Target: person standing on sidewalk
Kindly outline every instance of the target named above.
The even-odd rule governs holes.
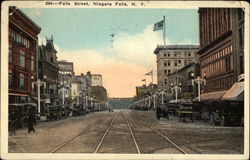
[[[35,134],[35,130],[33,126],[35,123],[36,125],[35,117],[31,114],[29,114],[28,117],[28,132],[29,134],[32,130]]]

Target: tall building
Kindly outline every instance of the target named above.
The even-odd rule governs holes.
[[[74,77],[75,73],[74,74],[74,69],[73,62],[68,62],[65,60],[61,60],[63,61],[58,61],[59,73],[59,91],[59,98],[62,103],[63,104],[67,104],[67,105],[71,103],[71,94],[72,96],[71,89],[71,83]]]
[[[200,48],[198,52],[200,56],[200,72],[202,78],[206,79],[206,85],[202,89],[201,100],[207,100],[211,99],[211,94],[213,100],[219,99],[232,87],[234,83],[238,81],[238,76],[244,73],[244,54],[243,49],[244,45],[244,17],[243,10],[238,8],[199,8],[200,34]]]
[[[9,103],[11,104],[16,103],[20,103],[37,102],[37,89],[36,85],[37,77],[37,59],[38,35],[42,29],[36,24],[19,9],[15,7],[9,7],[9,67],[9,75],[8,79],[9,89]]]
[[[91,85],[94,86],[102,86],[102,75],[100,74],[92,74],[91,79]]]
[[[59,104],[58,93],[58,75],[59,69],[57,59],[57,52],[55,48],[54,49],[53,39],[53,35],[50,40],[46,38],[46,45],[43,45],[39,46],[39,63],[38,70],[39,76],[38,74],[39,79],[43,81],[44,82],[41,86],[40,93],[41,91],[41,102],[44,103],[47,105],[55,105]],[[41,113],[43,113],[42,110],[42,106],[44,106],[45,104],[41,105]]]
[[[165,45],[167,46],[158,45],[154,51],[154,55],[155,53],[157,57],[157,79],[158,89],[163,90],[167,89],[168,82],[167,75],[172,73],[189,64],[190,63],[194,62],[198,62],[198,59],[197,52],[200,46],[196,45]]]

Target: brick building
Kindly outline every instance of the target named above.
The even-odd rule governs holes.
[[[234,8],[199,8],[200,34],[200,48],[198,52],[200,56],[200,69],[201,77],[206,79],[206,86],[203,87],[201,93],[202,91],[201,99],[206,100],[211,99],[211,98],[208,93],[216,92],[217,97],[213,97],[212,99],[216,99],[220,99],[233,85],[238,80],[238,76],[244,73],[244,57],[243,48],[244,40],[243,36],[244,30],[244,16],[242,9]]]
[[[37,59],[38,39],[38,35],[42,29],[36,24],[19,9],[15,7],[9,7],[9,67],[9,104],[16,103],[23,103],[36,102],[37,96],[36,84],[32,82],[37,80]]]

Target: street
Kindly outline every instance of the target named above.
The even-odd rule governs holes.
[[[36,132],[28,134],[27,132],[27,128],[17,130],[15,135],[9,137],[9,153],[135,153],[144,153],[142,154],[151,153],[178,154],[188,153],[187,154],[243,154],[244,131],[244,127],[229,127],[211,126],[206,122],[196,120],[193,122],[178,122],[177,117],[170,116],[170,120],[164,119],[164,118],[159,121],[156,119],[154,111],[115,110],[114,112],[97,112],[82,116],[74,117],[56,121],[48,122],[40,122],[35,127]]]

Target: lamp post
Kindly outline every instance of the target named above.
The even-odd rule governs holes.
[[[200,95],[201,85],[203,82],[205,87],[206,86],[206,75],[204,72],[204,76],[205,78],[203,79],[199,77],[201,76],[198,76],[195,80],[194,77],[195,76],[193,72],[191,74],[192,80],[192,84],[194,87],[194,82],[198,84],[198,99],[199,103],[201,99],[200,100]]]
[[[37,91],[38,95],[36,96],[38,96],[37,101],[38,99],[38,114],[37,112],[39,118],[40,116],[40,112],[41,108],[40,103],[41,99],[40,101],[40,87],[43,83],[44,84],[44,88],[46,88],[46,81],[45,81],[47,77],[46,76],[45,74],[43,77],[44,81],[41,81],[41,80],[37,78],[37,81],[35,82],[31,82],[33,83],[32,86],[33,89],[33,84],[37,84]],[[34,80],[34,76],[31,76],[31,79]]]
[[[179,83],[179,86],[175,85],[174,87],[172,82],[171,84],[171,87],[172,93],[174,89],[175,91],[175,100],[177,104],[178,100],[178,91],[179,89],[181,93],[181,83]]]

